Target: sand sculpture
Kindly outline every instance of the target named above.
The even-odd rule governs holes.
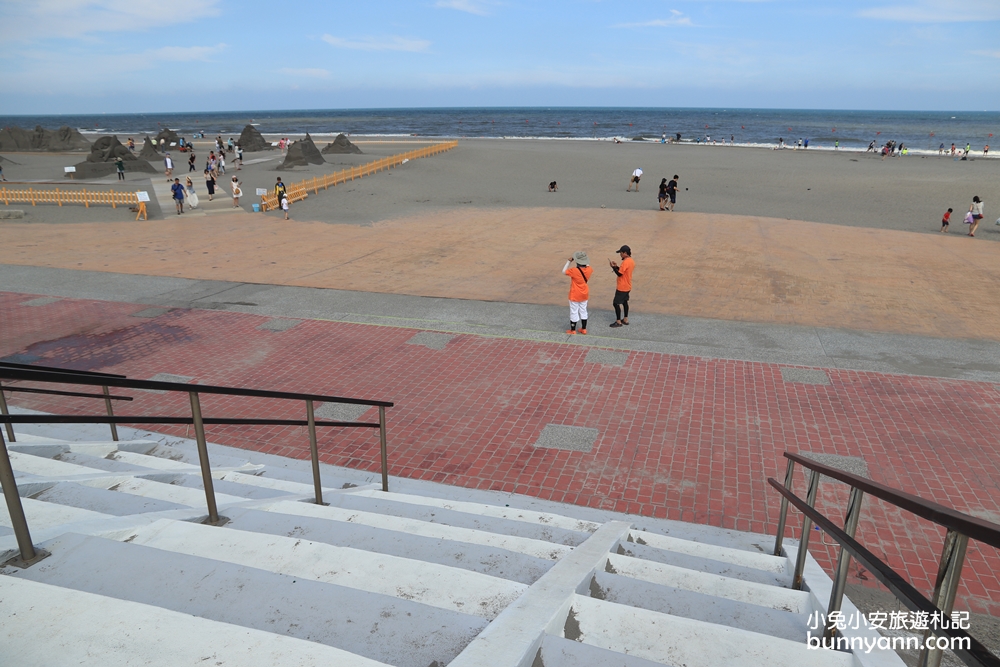
[[[159,146],[160,139],[164,139],[164,145],[167,150],[172,148],[176,150],[180,147],[180,136],[173,130],[165,128],[158,133],[154,139],[157,146]],[[171,142],[176,145],[171,146]]]
[[[324,154],[362,154],[362,150],[347,139],[346,135],[342,133],[337,135],[334,141],[323,148],[321,152]]]
[[[138,157],[148,160],[157,160],[162,157],[157,150],[156,147],[147,135],[144,140],[143,146]]]
[[[253,125],[248,124],[244,128],[239,138],[238,142],[245,152],[255,152],[272,149],[271,145]]]
[[[278,169],[283,170],[298,166],[307,166],[310,164],[325,164],[325,160],[309,134],[307,133],[304,139],[295,142],[289,147],[284,161]]]
[[[47,130],[37,125],[32,132],[16,126],[0,129],[0,150],[13,151],[69,151],[86,150],[90,148],[90,142],[77,130],[64,125],[57,130]]]
[[[126,164],[126,172],[140,172],[157,173],[155,168],[147,161],[133,154],[114,136],[102,136],[93,143],[90,153],[85,161],[76,165],[75,178],[99,178],[116,172],[115,160],[120,157]]]

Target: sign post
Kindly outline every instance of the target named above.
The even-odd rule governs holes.
[[[147,214],[146,203],[151,200],[147,191],[137,191],[136,193],[138,204],[138,209],[136,219],[137,222],[140,217],[144,220],[148,220]]]

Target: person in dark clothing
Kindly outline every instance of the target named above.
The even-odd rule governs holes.
[[[674,175],[672,180],[669,181],[666,185],[666,193],[670,200],[669,211],[673,211],[676,202],[676,198],[679,175]]]
[[[627,245],[622,245],[618,251],[622,260],[621,265],[609,259],[610,267],[617,277],[616,282],[616,290],[613,302],[616,317],[616,321],[610,325],[611,329],[628,325],[629,305],[629,298],[632,287],[632,276],[634,269],[634,261],[631,256],[631,248]]]

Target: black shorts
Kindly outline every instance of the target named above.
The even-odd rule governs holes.
[[[625,291],[616,290],[613,302],[613,305],[621,305],[628,302],[630,293],[631,292]]]
[[[633,176],[631,182],[635,183],[639,183],[640,179],[641,178],[637,176]]]
[[[676,203],[676,191],[668,191],[667,195],[669,196],[671,203]]]

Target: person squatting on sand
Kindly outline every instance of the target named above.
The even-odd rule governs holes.
[[[983,207],[984,203],[978,196],[974,196],[972,204],[970,205],[969,214],[971,214],[971,223],[969,234],[970,237],[974,237],[975,232],[977,229],[979,224],[983,217]]]
[[[184,194],[185,190],[183,185],[180,184],[179,178],[175,178],[171,188],[178,216],[183,213]]]
[[[631,191],[632,184],[634,184],[637,192],[639,191],[639,183],[644,171],[640,168],[638,168],[633,171],[627,190],[627,191]]]
[[[565,332],[570,335],[577,334],[577,323],[580,322],[580,333],[586,336],[588,318],[587,305],[589,298],[589,290],[588,283],[593,271],[587,253],[583,251],[576,251],[563,267],[563,273],[569,277],[571,281],[569,293],[570,319],[570,329]]]
[[[551,181],[548,187],[548,192],[557,192],[558,190],[558,186],[556,181]]]
[[[618,251],[622,261],[620,266],[614,261],[609,259],[610,267],[617,277],[616,282],[616,290],[613,302],[616,317],[616,321],[610,324],[611,329],[628,325],[629,303],[629,297],[632,286],[632,276],[634,269],[634,261],[631,256],[631,248],[627,245],[622,245]]]

